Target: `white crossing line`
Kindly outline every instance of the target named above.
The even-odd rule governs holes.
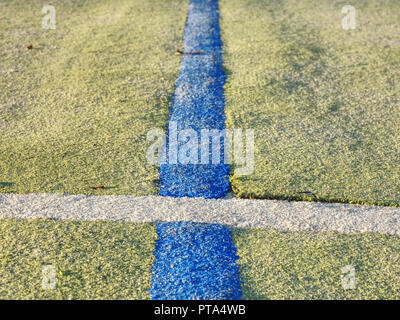
[[[35,218],[50,218],[64,220],[106,220],[136,222],[149,222],[184,221],[213,223],[242,228],[259,227],[290,231],[311,231],[315,232],[328,231],[347,233],[358,233],[365,232],[384,233],[392,235],[400,235],[400,208],[361,205],[320,203],[314,202],[295,202],[272,200],[218,199],[188,198],[176,198],[156,196],[99,196],[48,194],[20,194],[2,193],[0,197],[0,218],[30,219]]]

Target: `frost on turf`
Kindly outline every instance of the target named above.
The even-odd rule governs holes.
[[[234,164],[238,166],[235,170],[235,174],[240,175],[249,175],[253,173],[254,169],[254,129],[245,129],[245,144],[243,148],[243,129],[237,129],[232,130],[226,129],[221,130],[215,129],[201,129],[200,132],[190,128],[178,130],[178,126],[176,121],[170,121],[168,128],[168,140],[165,134],[161,129],[153,129],[148,132],[147,137],[147,142],[152,143],[148,148],[146,154],[147,161],[152,164],[199,164],[206,165],[210,164],[217,165],[221,163],[228,164]]]

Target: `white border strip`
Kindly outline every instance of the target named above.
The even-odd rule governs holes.
[[[392,235],[400,235],[400,208],[343,204],[334,204],[310,202],[294,202],[270,200],[222,199],[213,200],[200,198],[175,198],[155,196],[136,197],[132,196],[98,196],[47,194],[0,194],[0,218],[30,219],[35,218],[47,218],[67,220],[103,220],[143,222],[188,221],[196,222],[215,223],[233,227],[247,228],[254,227],[271,228],[288,231],[329,231],[345,233],[358,233],[365,232],[384,233]]]

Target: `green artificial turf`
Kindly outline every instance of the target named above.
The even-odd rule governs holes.
[[[146,161],[146,133],[153,128],[165,128],[168,118],[170,100],[179,71],[180,58],[175,55],[175,50],[181,46],[187,7],[187,0],[126,0],[51,1],[56,10],[56,30],[42,29],[42,7],[47,3],[37,0],[2,0],[0,6],[0,191],[17,193],[42,192],[98,194],[126,194],[139,195],[158,194],[157,168]],[[103,185],[108,189],[93,190],[89,187]],[[32,50],[24,50],[30,44],[34,45]]]
[[[399,102],[400,82],[400,2],[396,0],[371,1],[355,0],[350,3],[356,8],[356,30],[342,30],[342,7],[349,3],[345,1],[284,0],[274,1],[248,0],[220,0],[222,40],[224,45],[224,65],[228,77],[225,90],[227,122],[227,128],[255,128],[255,169],[253,175],[240,177],[235,175],[231,176],[232,188],[239,197],[334,201],[400,206],[400,106]]]
[[[243,295],[243,299],[400,299],[400,237],[370,233],[362,234],[346,234],[298,232],[282,232],[273,230],[255,229],[244,230],[236,229],[233,233],[233,238],[238,250]],[[353,266],[355,270],[355,289],[349,289],[345,290],[342,286],[342,276],[349,276],[348,272],[342,273],[342,268],[348,265]]]
[[[148,224],[116,223],[118,222],[57,221],[46,219],[23,220],[7,219],[0,219],[0,299],[150,299],[149,293],[151,277],[151,270],[154,260],[153,252],[156,239],[155,225]],[[56,272],[56,286],[55,290],[42,288],[42,282],[46,274],[42,274],[43,266],[52,265]]]

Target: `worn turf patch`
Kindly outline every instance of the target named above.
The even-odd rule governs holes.
[[[156,259],[154,264],[151,290],[152,300],[236,300],[241,298],[241,293],[236,251],[235,247],[232,242],[230,230],[225,226],[214,224],[206,224],[186,222],[169,222],[157,224],[157,231],[158,239],[154,254]]]
[[[67,1],[57,0],[50,2],[56,8],[56,30],[42,30],[42,13],[43,1],[5,0],[0,3],[0,192],[34,193],[43,192],[98,194],[126,194],[139,195],[158,194],[158,169],[146,161],[146,134],[150,129],[166,127],[170,102],[178,72],[180,59],[174,53],[181,45],[188,1],[182,0],[116,1],[110,0]],[[31,50],[24,50],[29,43],[33,45]]]
[[[392,236],[368,233],[347,235],[334,233],[283,232],[262,229],[235,229],[233,233],[233,239],[238,251],[243,294],[243,299],[400,299],[400,237]],[[344,266],[353,266],[355,270],[355,289],[349,289],[345,290],[342,286],[342,278],[350,275],[348,270],[342,273]]]
[[[0,299],[148,299],[151,279],[151,268],[154,261],[153,253],[156,238],[155,225],[111,222],[56,221],[47,219],[21,220],[8,219],[0,219]],[[53,266],[55,270],[56,282],[54,291],[48,286],[51,282],[43,278],[51,275],[45,271],[42,275],[43,267],[49,265]],[[43,281],[45,286],[43,290]]]
[[[400,2],[395,0],[373,1],[355,0],[350,3],[356,8],[356,30],[342,30],[342,7],[348,3],[341,1],[286,0],[278,1],[240,0],[220,0],[222,42],[224,46],[224,65],[228,76],[225,88],[227,123],[227,128],[255,128],[255,170],[252,176],[231,176],[232,187],[238,197],[316,200],[393,205],[400,206],[400,132],[398,122],[400,118],[399,98],[400,58]]]

